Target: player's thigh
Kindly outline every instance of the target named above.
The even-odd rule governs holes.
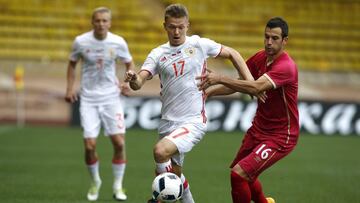
[[[120,102],[118,102],[111,104],[103,105],[100,112],[101,112],[101,119],[104,126],[106,136],[107,135],[117,135],[121,134],[124,135],[126,130],[125,123],[123,108]]]
[[[87,151],[89,151],[94,152],[96,148],[96,142],[97,144],[96,139],[97,138],[84,138],[84,146]]]
[[[241,145],[233,161],[230,166],[230,168],[234,167],[238,162],[250,154],[256,146],[260,143],[258,140],[254,139],[254,137],[250,135],[246,134],[243,139],[241,143]]]
[[[260,175],[263,171],[275,164],[278,161],[287,155],[292,151],[292,149],[286,150],[283,149],[277,144],[272,141],[265,141],[260,143],[253,149],[251,153],[244,158],[239,161],[238,163],[239,165],[251,179],[253,179]]]
[[[206,125],[202,123],[186,123],[188,124],[179,125],[174,131],[167,135],[164,139],[166,139],[170,141],[175,144],[179,153],[174,154],[171,159],[176,164],[180,166],[182,166],[184,161],[185,153],[189,152],[196,144],[198,144],[203,137],[205,133],[206,127]]]
[[[80,110],[80,119],[81,125],[83,129],[83,134],[84,138],[96,138],[98,135],[100,131],[101,126],[101,122],[99,112],[97,106],[87,105],[81,104],[80,107],[79,112]]]
[[[179,125],[176,129],[166,136],[164,137],[174,143],[177,146],[179,153],[185,153],[191,151],[192,148],[201,141],[205,133],[206,127],[204,124],[200,123],[186,123],[182,125]]]

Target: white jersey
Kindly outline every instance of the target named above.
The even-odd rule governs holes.
[[[102,40],[99,40],[94,37],[94,32],[90,31],[76,37],[74,42],[72,51],[70,57],[70,61],[79,61],[80,57],[82,60],[81,93],[81,101],[84,102],[94,104],[102,104],[111,103],[118,100],[120,92],[119,83],[116,73],[116,59],[120,59],[122,62],[127,63],[132,61],[132,57],[129,52],[127,44],[123,38],[117,35],[108,32],[106,38]]]
[[[167,43],[160,46],[152,50],[143,64],[142,69],[147,71],[154,75],[159,74],[161,89],[160,95],[162,103],[162,119],[173,121],[199,121],[206,122],[204,93],[198,90],[197,84],[200,82],[196,80],[196,76],[200,76],[206,72],[206,60],[209,56],[214,57],[220,53],[221,49],[221,45],[209,39],[194,35],[190,37],[186,37],[185,43],[179,46],[174,47]]]

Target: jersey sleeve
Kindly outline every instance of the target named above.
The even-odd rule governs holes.
[[[120,43],[119,41],[120,46],[118,46],[116,51],[117,57],[118,58],[123,62],[126,63],[128,63],[132,61],[132,57],[128,48],[128,46],[125,40],[121,39],[120,38]]]
[[[296,67],[294,64],[282,62],[283,63],[276,64],[271,70],[264,74],[270,80],[274,87],[275,88],[277,88],[286,85],[295,81],[296,77]]]
[[[72,50],[69,57],[69,60],[72,61],[76,62],[79,61],[79,60],[81,56],[81,50],[80,43],[79,43],[77,38],[76,38],[73,43],[72,48]]]
[[[215,57],[220,54],[221,48],[221,44],[218,43],[214,41],[207,38],[201,38],[199,39],[199,43],[201,47],[201,48],[207,57]]]
[[[256,71],[255,58],[256,55],[255,55],[251,57],[246,61],[246,63],[250,71],[253,76],[253,77],[257,79],[259,77],[256,75]]]
[[[158,58],[155,50],[152,50],[149,55],[148,55],[141,68],[141,70],[145,70],[151,73],[152,75],[153,76],[157,74],[158,74]]]

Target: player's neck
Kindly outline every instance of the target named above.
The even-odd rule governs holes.
[[[266,59],[266,66],[269,66],[273,63],[273,59],[274,60],[272,56],[268,56]]]
[[[169,42],[170,46],[173,47],[178,47],[182,46],[185,42],[185,41],[178,44],[171,43],[169,40]]]
[[[271,65],[281,54],[282,56],[283,50],[279,51],[277,54],[273,55],[268,55],[266,61],[267,66]]]
[[[103,40],[107,37],[107,33],[103,34],[99,34],[94,32],[94,37],[98,40]]]

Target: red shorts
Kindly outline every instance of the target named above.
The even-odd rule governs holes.
[[[237,164],[246,172],[250,179],[255,180],[262,172],[287,155],[294,149],[294,147],[288,148],[284,148],[279,145],[271,140],[265,140],[261,141],[249,134],[246,134],[241,146],[234,160],[231,165],[231,169]]]

